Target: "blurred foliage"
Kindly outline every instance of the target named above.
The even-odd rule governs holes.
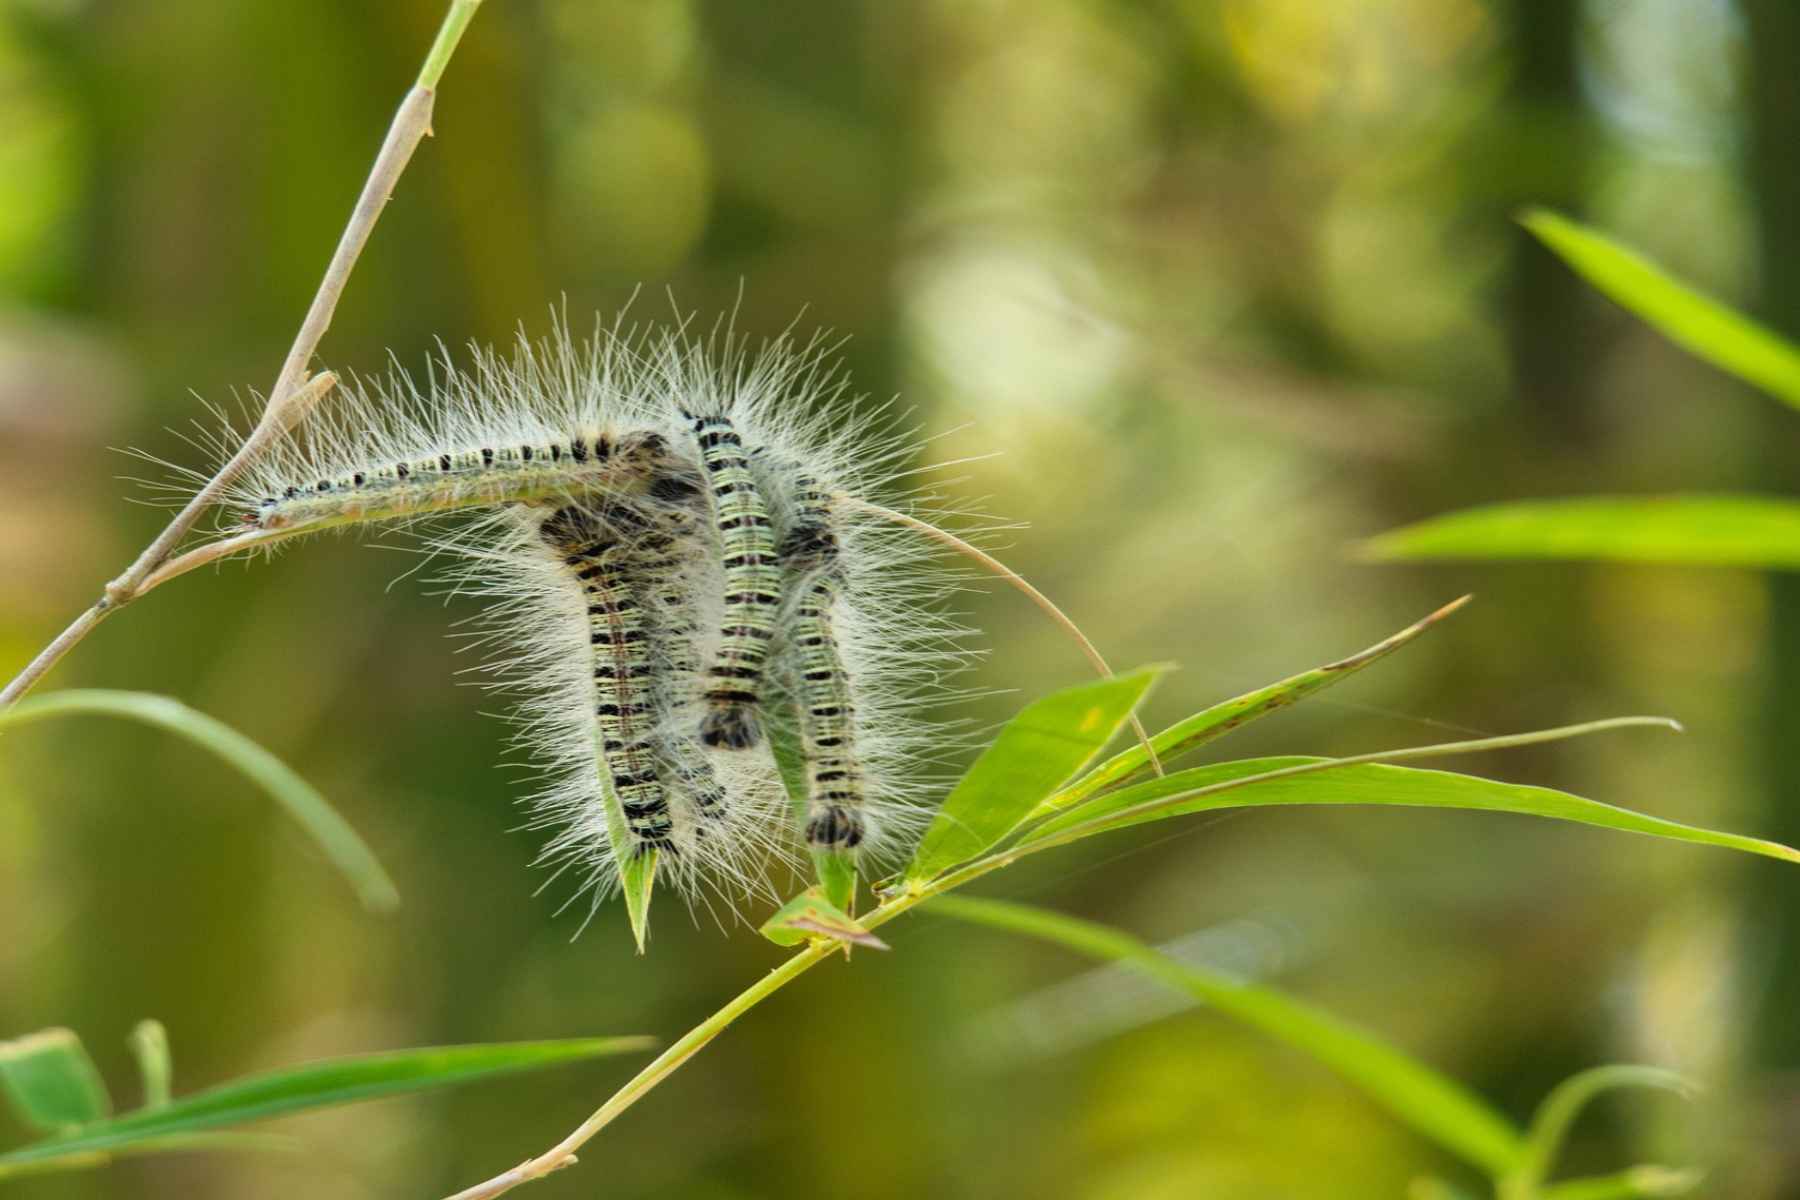
[[[1600,740],[1510,753],[1494,773],[1792,842],[1794,713],[1775,701],[1800,670],[1800,605],[1759,573],[1572,564],[1375,568],[1349,560],[1346,544],[1416,518],[1500,499],[1650,491],[1672,479],[1711,492],[1792,488],[1800,425],[1608,306],[1509,219],[1543,202],[1607,230],[1708,292],[1796,333],[1792,63],[1800,48],[1791,0],[855,0],[812,6],[690,0],[494,0],[445,79],[435,130],[389,208],[322,351],[334,369],[420,364],[433,345],[543,331],[551,304],[611,313],[643,285],[637,315],[732,309],[750,330],[832,325],[864,391],[901,394],[932,433],[931,462],[1005,451],[940,475],[942,489],[1030,522],[1002,556],[1060,601],[1116,662],[1178,660],[1151,713],[1191,713],[1472,589],[1481,602],[1427,645],[1243,736],[1247,754],[1298,745],[1330,754],[1633,711],[1670,712],[1687,738]],[[191,1085],[376,1046],[545,1038],[598,1027],[675,1032],[702,1018],[781,953],[748,931],[661,923],[654,956],[636,961],[617,905],[578,942],[557,886],[537,896],[501,742],[443,634],[468,608],[399,577],[414,563],[344,542],[176,583],[101,629],[50,682],[168,692],[263,743],[334,799],[391,868],[408,904],[378,921],[323,879],[313,849],[230,773],[123,723],[49,725],[0,759],[0,1029],[126,1029],[144,1010],[164,1014]],[[439,0],[265,0],[253,5],[0,0],[0,652],[21,664],[150,536],[162,514],[121,503],[122,444],[195,466],[201,454],[166,431],[271,380],[389,117],[441,13]],[[1791,1007],[1752,1019],[1795,962],[1800,893],[1732,857],[1495,815],[1312,811],[1161,825],[1010,871],[1002,886],[1164,941],[1188,936],[1431,1061],[1520,1121],[1557,1081],[1598,1060],[1655,1060],[1710,1083],[1706,1105],[1612,1108],[1575,1128],[1561,1161],[1576,1175],[1641,1161],[1712,1163],[1717,1195],[1772,1198],[1800,1188]],[[611,1196],[916,1195],[1396,1197],[1414,1177],[1455,1171],[1330,1075],[1234,1030],[1141,1018],[1000,1060],[957,1041],[959,1022],[1069,976],[1065,955],[922,922],[894,952],[823,970],[735,1028],[596,1145]],[[585,1116],[602,1089],[523,1081],[291,1121],[326,1157],[161,1157],[18,1187],[31,1197],[431,1194],[489,1175]],[[1009,592],[968,597],[993,646],[978,682],[1034,696],[1084,677],[1082,661]],[[547,1198],[591,1193],[572,1172],[533,1186]],[[129,1078],[124,1049],[99,1046],[101,1074]],[[1018,705],[992,696],[967,714],[992,723]]]
[[[319,1061],[225,1083],[174,1101],[164,1091],[171,1068],[166,1041],[153,1067],[142,1056],[144,1103],[141,1108],[112,1117],[106,1089],[77,1035],[58,1027],[0,1044],[0,1082],[20,1120],[55,1135],[0,1154],[0,1181],[47,1172],[85,1170],[108,1165],[116,1156],[229,1149],[298,1149],[291,1141],[248,1135],[221,1135],[216,1130],[305,1110],[415,1092],[600,1057],[643,1052],[655,1043],[647,1037],[624,1037],[424,1048]]]

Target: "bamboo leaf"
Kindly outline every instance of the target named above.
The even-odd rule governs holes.
[[[1006,725],[948,796],[905,873],[910,881],[924,881],[981,853],[1012,831],[1047,796],[1085,767],[1124,725],[1164,668],[1154,667],[1056,692],[1031,704]]]
[[[263,747],[215,719],[167,697],[146,693],[109,690],[64,690],[18,702],[0,712],[0,730],[58,716],[95,713],[128,718],[178,734],[221,757],[268,792],[315,841],[329,860],[350,880],[364,906],[377,911],[392,910],[399,902],[398,892],[382,865],[345,819],[308,783]]]
[[[98,1121],[110,1112],[110,1103],[104,1083],[78,1036],[67,1028],[54,1028],[0,1043],[0,1084],[18,1117],[37,1130],[60,1133]]]
[[[1160,760],[1165,763],[1267,715],[1287,707],[1350,676],[1408,644],[1437,623],[1464,607],[1472,598],[1465,595],[1363,651],[1212,706],[1162,731],[1150,740]],[[1151,765],[1142,745],[1133,745],[1110,759],[1071,785],[1047,799],[1035,815],[1072,807],[1098,791],[1146,774]]]
[[[1191,769],[1103,796],[1029,832],[1023,845],[1058,844],[1150,821],[1226,808],[1301,805],[1356,805],[1440,808],[1519,813],[1745,852],[1800,863],[1800,850],[1770,841],[1683,824],[1547,788],[1501,782],[1464,774],[1359,761],[1297,757],[1281,757],[1238,761]]]
[[[1375,560],[1478,560],[1511,559],[1591,560],[1696,566],[1800,569],[1800,503],[1774,497],[1716,494],[1675,494],[1637,497],[1602,496],[1528,501],[1479,507],[1442,515],[1381,534],[1360,546],[1361,556]]]
[[[619,869],[622,892],[630,926],[639,956],[646,952],[648,932],[648,913],[654,886],[660,851],[653,849],[646,853],[624,855]]]
[[[1411,1058],[1373,1034],[1274,989],[1248,983],[1181,963],[1128,935],[1108,927],[1017,904],[942,895],[931,900],[931,910],[955,918],[1048,940],[1098,959],[1127,963],[1232,1017],[1319,1060],[1421,1134],[1494,1175],[1511,1169],[1523,1151],[1519,1130],[1482,1100],[1453,1080]]]
[[[1725,304],[1675,279],[1648,258],[1591,228],[1549,210],[1531,209],[1520,218],[1523,225],[1594,287],[1694,355],[1796,407],[1800,407],[1800,348]]]
[[[654,1043],[642,1036],[438,1047],[328,1060],[244,1078],[150,1109],[90,1124],[71,1136],[48,1139],[0,1155],[0,1172],[54,1158],[114,1152],[152,1140],[202,1132],[299,1111],[437,1088],[476,1079],[541,1068],[584,1059],[643,1051]]]

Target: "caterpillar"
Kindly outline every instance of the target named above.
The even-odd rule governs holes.
[[[548,339],[519,338],[508,354],[476,349],[466,367],[438,354],[423,386],[400,373],[350,384],[231,487],[222,505],[221,536],[272,547],[330,529],[423,525],[427,550],[447,557],[452,590],[485,600],[479,637],[490,654],[480,680],[518,696],[516,742],[543,780],[526,802],[530,827],[552,830],[541,859],[594,904],[618,889],[626,865],[654,856],[657,879],[671,881],[693,904],[771,894],[770,874],[802,843],[882,862],[905,850],[929,813],[930,768],[957,744],[944,723],[922,714],[957,696],[952,680],[969,661],[968,635],[946,606],[960,578],[937,561],[938,546],[882,518],[864,500],[921,515],[926,499],[899,485],[919,446],[887,409],[853,396],[825,341],[781,336],[754,349],[730,329],[696,340],[684,322],[664,331],[624,331],[617,323],[578,343],[559,322]],[[774,750],[798,745],[808,795],[790,804]]]
[[[796,703],[806,761],[808,792],[804,833],[809,844],[826,848],[856,849],[866,837],[863,815],[865,795],[855,733],[855,703],[833,628],[833,614],[838,594],[840,566],[839,542],[832,518],[830,494],[811,472],[799,464],[774,462],[759,454],[764,471],[785,473],[794,493],[793,518],[778,548],[779,560],[794,582],[794,613],[789,635],[793,645]]]
[[[596,727],[600,758],[629,837],[623,853],[634,857],[657,849],[673,849],[673,824],[653,732],[655,716],[649,633],[642,615],[630,544],[625,540],[638,519],[622,520],[627,510],[617,510],[610,521],[571,504],[555,510],[538,528],[538,534],[586,599],[593,664]]]
[[[700,738],[708,745],[745,750],[762,738],[758,712],[764,664],[782,592],[768,510],[749,465],[746,449],[730,417],[723,413],[699,414],[685,410],[705,466],[715,510],[725,578],[723,613],[715,662],[707,669],[712,682],[706,694],[708,710],[700,725]]]

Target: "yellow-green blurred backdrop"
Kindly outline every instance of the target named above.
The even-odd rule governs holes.
[[[1790,586],[1751,573],[1552,566],[1386,569],[1352,561],[1355,539],[1456,505],[1575,492],[1782,486],[1798,461],[1792,416],[1695,363],[1596,298],[1509,221],[1523,202],[1551,203],[1599,224],[1790,331],[1800,326],[1799,9],[1777,0],[488,0],[445,80],[435,124],[352,282],[320,358],[354,370],[547,327],[550,305],[604,311],[729,310],[752,332],[832,327],[862,390],[916,407],[942,460],[995,451],[950,489],[1024,523],[1002,554],[1066,606],[1117,663],[1179,661],[1149,714],[1160,720],[1362,647],[1468,589],[1478,604],[1394,661],[1243,736],[1233,751],[1343,753],[1646,710],[1681,718],[1687,736],[1632,735],[1482,761],[1478,768],[1684,819],[1794,840],[1800,829],[1800,607]],[[421,1044],[635,1032],[673,1037],[779,958],[772,945],[661,909],[651,955],[636,959],[616,905],[584,933],[532,870],[492,701],[459,680],[452,624],[470,612],[403,575],[409,557],[339,539],[178,582],[106,625],[47,682],[165,691],[226,720],[281,754],[338,803],[394,870],[406,901],[396,918],[370,918],[289,824],[228,768],[149,731],[86,719],[9,735],[0,758],[0,1035],[65,1023],[83,1033],[121,1096],[134,1089],[123,1037],[143,1015],[168,1024],[181,1089],[311,1057]],[[387,122],[441,16],[441,0],[0,0],[0,670],[24,663],[159,527],[119,476],[155,473],[110,446],[203,463],[170,429],[272,380]],[[1381,1032],[1523,1117],[1555,1080],[1601,1060],[1652,1060],[1708,1081],[1703,1102],[1609,1103],[1578,1131],[1571,1170],[1650,1160],[1715,1162],[1715,1196],[1797,1195],[1796,879],[1713,851],[1498,815],[1260,811],[1095,842],[997,878],[991,890],[1104,920],[1301,993]],[[894,952],[819,971],[751,1016],[532,1194],[559,1197],[1401,1197],[1417,1174],[1458,1169],[1310,1061],[1112,975],[1057,989],[1087,964],[924,915],[892,929]],[[12,1185],[19,1197],[432,1197],[546,1148],[626,1076],[616,1061],[290,1121],[311,1149],[294,1157],[176,1157]],[[969,598],[988,643],[977,720],[997,723],[1026,697],[1085,677],[1080,657],[1012,593]]]

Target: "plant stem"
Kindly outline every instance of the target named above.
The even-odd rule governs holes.
[[[455,1194],[450,1200],[487,1200],[575,1163],[575,1151],[700,1050],[742,1014],[835,952],[836,943],[816,942],[789,958],[667,1049],[615,1093],[583,1123],[551,1149],[487,1181]]]
[[[860,922],[870,932],[933,898],[1065,841],[1076,829],[1098,832],[1094,827],[1122,816],[1162,808],[1197,795],[1221,792],[1274,778],[1366,763],[1520,746],[1575,737],[1618,728],[1653,726],[1680,728],[1667,718],[1625,717],[1520,734],[1328,760],[1229,781],[1127,809],[1095,822],[1080,825],[1041,841],[1002,849],[925,882],[908,882],[903,892],[891,893]],[[619,1115],[700,1050],[738,1017],[836,952],[842,944],[820,940],[795,954],[682,1038],[625,1085],[552,1149],[483,1183],[457,1193],[445,1200],[487,1200],[573,1163],[575,1152]]]
[[[230,460],[204,485],[123,573],[106,585],[103,595],[48,645],[0,693],[0,708],[14,703],[107,616],[147,591],[146,580],[160,567],[201,516],[259,456],[306,411],[306,369],[326,331],[350,275],[388,199],[421,140],[429,134],[436,85],[481,0],[453,0],[416,84],[400,104],[360,195],[254,430]]]
[[[451,6],[428,53],[416,82],[416,88],[435,90],[466,29],[476,14],[482,0],[452,0]]]
[[[1112,670],[1093,643],[1065,612],[1025,578],[973,544],[954,534],[908,514],[840,493],[835,499],[862,509],[871,514],[911,529],[971,559],[1024,594],[1076,642],[1089,662],[1103,678],[1112,678]],[[1162,764],[1139,717],[1133,712],[1130,723],[1156,775],[1164,775]]]

